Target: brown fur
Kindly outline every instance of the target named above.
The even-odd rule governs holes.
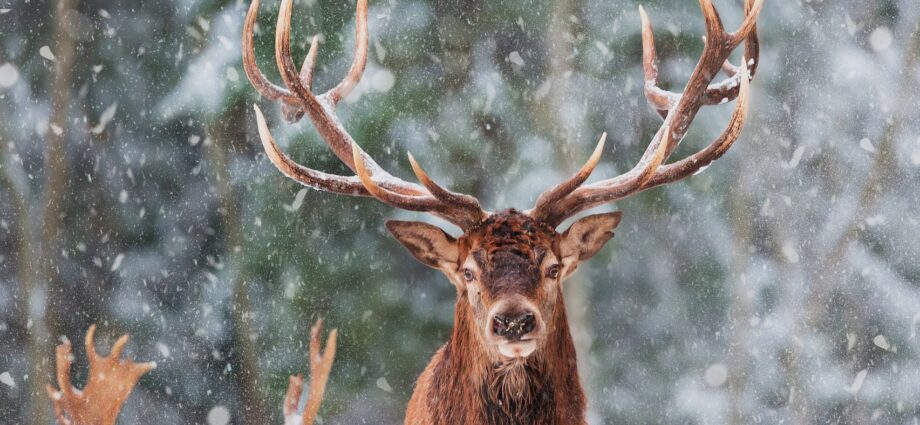
[[[585,424],[585,396],[578,377],[575,351],[568,325],[560,286],[551,294],[544,294],[538,283],[542,256],[551,250],[558,253],[555,231],[514,210],[507,210],[494,215],[481,226],[460,239],[462,257],[472,252],[484,273],[490,273],[483,296],[492,298],[506,292],[527,293],[539,299],[553,299],[552,314],[546,317],[547,335],[543,347],[525,359],[498,359],[486,348],[465,290],[460,290],[455,309],[454,328],[449,340],[435,355],[419,379],[408,408],[405,424],[411,425],[460,424],[489,425],[556,424]]]

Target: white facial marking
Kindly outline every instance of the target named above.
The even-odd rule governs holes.
[[[521,341],[501,343],[498,348],[501,355],[508,358],[522,358],[527,357],[536,350],[536,341],[532,340],[525,340]]]

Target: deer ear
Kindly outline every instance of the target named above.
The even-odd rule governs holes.
[[[616,212],[593,215],[585,217],[577,221],[562,235],[561,248],[563,259],[573,258],[575,262],[586,260],[595,255],[614,235],[613,231],[619,223],[622,217],[622,212]]]
[[[459,256],[459,248],[456,240],[441,229],[428,223],[390,220],[386,222],[386,227],[420,262],[431,267],[444,270],[456,268]]]

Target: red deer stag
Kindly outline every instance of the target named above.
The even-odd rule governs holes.
[[[128,335],[124,335],[115,342],[108,357],[99,356],[96,352],[94,342],[95,324],[88,329],[85,338],[85,345],[89,366],[87,382],[82,391],[71,385],[70,370],[73,360],[70,341],[58,345],[56,352],[57,379],[60,391],[48,384],[47,391],[52,402],[58,423],[62,425],[115,425],[122,406],[142,376],[157,366],[154,362],[138,363],[120,357],[128,341]],[[308,398],[302,412],[297,409],[304,389],[301,375],[291,376],[283,407],[285,425],[313,425],[317,416],[336,351],[337,330],[333,329],[330,333],[324,350],[320,344],[323,323],[321,319],[312,327],[309,349],[309,358],[311,374]]]
[[[350,136],[335,114],[335,107],[358,82],[366,65],[368,43],[366,0],[357,0],[355,57],[345,78],[329,91],[317,96],[311,86],[318,45],[315,37],[299,71],[290,52],[291,0],[282,0],[276,30],[275,54],[284,87],[273,84],[258,70],[253,49],[253,29],[260,1],[254,0],[245,19],[242,44],[245,72],[261,96],[281,103],[284,119],[294,122],[306,114],[333,153],[353,172],[353,176],[333,175],[297,164],[277,147],[259,107],[255,107],[259,133],[267,156],[284,175],[308,187],[341,195],[369,196],[396,208],[433,214],[458,226],[464,232],[457,238],[434,226],[420,222],[388,221],[385,226],[420,262],[442,271],[457,289],[454,325],[449,341],[437,352],[419,379],[408,407],[405,424],[584,424],[586,402],[576,369],[576,356],[563,302],[562,281],[609,240],[621,218],[620,212],[591,215],[578,220],[562,233],[556,230],[563,221],[585,210],[628,197],[643,190],[684,179],[721,157],[739,137],[746,117],[750,80],[758,61],[757,18],[764,0],[745,0],[745,19],[737,31],[727,33],[711,0],[700,0],[706,29],[705,48],[682,94],[658,88],[656,56],[651,25],[641,8],[646,99],[665,120],[635,167],[623,175],[585,185],[603,153],[604,136],[585,165],[572,177],[541,194],[532,210],[487,212],[473,196],[452,192],[434,182],[410,154],[408,159],[420,185],[399,179],[382,169]],[[684,159],[666,164],[701,107],[738,99],[726,130],[710,145]],[[743,42],[746,54],[740,67],[731,66],[727,58]],[[724,81],[712,84],[720,70],[729,75]]]

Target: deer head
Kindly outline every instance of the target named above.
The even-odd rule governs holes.
[[[459,306],[470,310],[471,323],[457,324],[470,326],[493,359],[527,357],[542,346],[549,331],[560,324],[552,320],[556,308],[565,308],[561,303],[561,283],[583,261],[597,253],[610,238],[621,217],[619,212],[594,215],[579,220],[563,233],[558,233],[550,226],[525,213],[507,210],[490,215],[479,225],[455,239],[436,226],[419,222],[389,221],[386,228],[420,261],[443,272],[456,288],[461,302]]]
[[[727,33],[711,0],[699,0],[706,24],[705,49],[682,94],[659,89],[653,32],[646,13],[640,6],[646,98],[664,121],[636,165],[622,175],[586,184],[602,155],[606,136],[602,136],[590,158],[575,175],[542,193],[531,210],[485,211],[475,197],[450,191],[433,181],[410,153],[407,157],[419,184],[398,179],[380,167],[349,135],[333,110],[357,83],[365,67],[368,45],[366,0],[357,0],[355,57],[344,80],[323,94],[315,94],[311,88],[318,43],[315,37],[301,69],[297,69],[290,50],[290,24],[293,0],[282,0],[276,31],[276,60],[285,88],[271,83],[260,71],[254,59],[252,32],[260,2],[253,0],[243,30],[243,64],[251,83],[264,97],[279,102],[288,122],[307,116],[333,153],[355,174],[348,176],[330,174],[297,164],[278,147],[258,106],[255,110],[260,137],[268,158],[286,176],[308,187],[336,194],[372,197],[393,207],[432,214],[457,225],[463,233],[456,237],[435,226],[420,222],[390,221],[385,226],[419,261],[442,272],[456,286],[458,299],[452,343],[466,335],[473,339],[470,356],[479,356],[496,365],[548,352],[574,357],[562,302],[562,282],[580,263],[597,253],[610,238],[621,218],[620,212],[592,215],[579,219],[563,232],[558,228],[564,221],[588,209],[614,202],[651,188],[687,178],[723,155],[740,136],[749,105],[749,87],[759,56],[756,21],[764,0],[745,0],[746,17],[739,30]],[[724,132],[707,147],[677,162],[667,163],[701,107],[737,99],[734,111]],[[739,68],[728,62],[729,55],[744,42],[745,57]],[[728,76],[722,82],[712,83],[721,70]],[[424,375],[418,386],[428,385]],[[446,421],[454,424],[458,416]]]

